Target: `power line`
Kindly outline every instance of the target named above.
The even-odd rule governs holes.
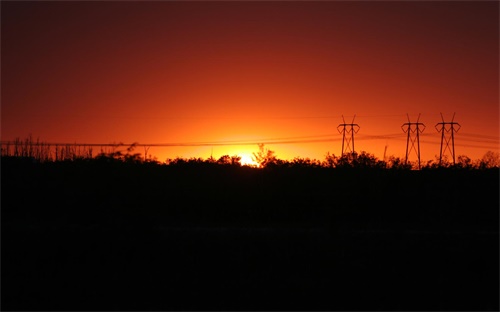
[[[94,147],[105,146],[109,147],[130,146],[172,147],[193,146],[209,146],[216,145],[220,146],[235,145],[256,145],[261,143],[270,144],[312,143],[339,141],[343,138],[338,137],[339,134],[320,134],[317,135],[269,138],[246,140],[207,141],[197,142],[179,142],[157,143],[125,143],[121,142],[115,143],[81,143],[75,142],[71,143],[67,142],[31,142],[30,144],[34,146],[41,145],[63,146],[72,145],[76,145]],[[376,135],[358,134],[357,140],[406,140],[406,135],[402,133],[392,133],[388,134],[380,134]],[[461,137],[461,141],[477,142],[495,145],[499,145],[500,142],[494,141],[487,136],[461,133],[460,137],[467,135],[477,137],[486,137],[485,140],[470,139]],[[439,139],[438,134],[432,133],[420,133],[420,137],[433,138]],[[14,140],[5,140],[0,142],[2,145],[15,144]],[[423,143],[438,144],[440,142],[425,141],[419,140]],[[473,146],[475,145],[455,144],[458,146]],[[24,144],[24,141],[18,141],[18,144]]]
[[[168,147],[186,147],[209,146],[221,146],[244,145],[257,145],[262,143],[269,144],[285,144],[308,143],[312,143],[329,142],[340,141],[340,138],[331,138],[329,139],[289,140],[279,140],[271,141],[267,140],[251,141],[236,141],[202,142],[176,143],[126,143],[77,143],[45,142],[33,142],[29,144],[32,146],[75,146],[98,147],[116,147],[125,146]],[[14,145],[15,141],[1,141],[0,145]],[[19,145],[25,145],[21,140]]]

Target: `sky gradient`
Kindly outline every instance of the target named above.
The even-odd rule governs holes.
[[[404,157],[407,138],[401,127],[405,122],[418,120],[426,126],[420,137],[421,159],[432,160],[439,154],[441,134],[434,128],[437,123],[453,119],[462,127],[455,134],[455,153],[479,160],[487,151],[499,152],[499,3],[495,1],[388,1],[344,1],[294,2],[247,1],[196,2],[178,1],[17,2],[1,1],[1,140],[9,140],[31,136],[47,142],[88,143],[209,143],[195,146],[153,148],[149,151],[160,160],[177,157],[201,157],[250,154],[258,150],[257,143],[265,143],[280,159],[309,158],[323,160],[326,153],[341,155],[342,137],[337,128],[339,124],[353,122],[361,126],[355,136],[355,150],[368,152],[382,159],[384,154]]]

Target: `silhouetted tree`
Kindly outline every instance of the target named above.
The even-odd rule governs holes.
[[[388,160],[386,162],[386,168],[391,169],[403,169],[408,170],[412,168],[412,167],[411,163],[407,163],[402,159],[399,157],[393,156],[389,156]]]
[[[497,152],[489,151],[484,154],[484,155],[480,161],[479,166],[481,168],[500,168],[500,154]]]
[[[217,164],[221,164],[225,165],[227,164],[231,164],[231,159],[229,155],[225,155],[221,156],[217,161]]]
[[[177,157],[173,159],[171,158],[167,158],[165,162],[168,165],[179,165],[186,164],[187,162],[187,160],[181,157]]]
[[[264,144],[261,143],[257,145],[259,146],[259,152],[254,152],[253,155],[252,159],[256,162],[263,168],[270,165],[271,164],[280,164],[283,162],[279,162],[276,156],[275,157],[275,152],[266,148],[265,148]]]
[[[457,158],[457,162],[456,167],[461,168],[468,169],[472,169],[474,165],[471,159],[468,157],[464,155],[459,155]]]
[[[290,163],[289,161],[289,166],[294,167],[299,167],[306,168],[306,167],[310,168],[314,168],[321,167],[322,165],[320,161],[314,159],[306,158],[295,157]]]
[[[356,152],[350,152],[352,153],[348,153],[344,154],[337,159],[336,169],[337,168],[342,168],[353,167],[354,163],[354,159],[356,158],[357,154]]]
[[[232,157],[231,155],[231,164],[237,166],[241,166],[241,157],[237,155],[233,155]]]
[[[231,156],[227,155],[223,155],[217,160],[217,164],[227,165],[240,166],[241,166],[240,159],[241,161],[241,157],[236,155]]]
[[[378,160],[374,155],[369,153],[365,151],[362,151],[358,154],[354,156],[351,160],[353,167],[360,168],[377,168],[381,169],[386,167],[386,165],[384,161]]]
[[[338,162],[338,157],[333,154],[330,154],[328,151],[322,164],[323,167],[331,168],[335,168]]]

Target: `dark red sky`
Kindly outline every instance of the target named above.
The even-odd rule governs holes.
[[[426,127],[421,137],[421,158],[430,160],[439,154],[440,135],[435,128],[443,113],[446,122],[454,115],[461,128],[455,135],[456,154],[478,159],[488,150],[499,151],[499,3],[495,1],[371,1],[280,2],[256,1],[189,2],[177,1],[15,2],[1,1],[1,102],[2,141],[30,135],[48,142],[109,143],[115,142],[168,143],[247,141],[252,145],[173,147],[151,150],[161,161],[168,157],[203,157],[251,153],[258,150],[256,143],[274,139],[267,147],[276,151],[278,158],[308,157],[323,160],[327,152],[340,156],[342,137],[337,130],[343,115],[349,124],[353,120],[361,127],[355,138],[355,149],[368,151],[381,158],[387,145],[387,155],[405,157],[406,135],[401,128],[409,116],[413,123],[421,113],[420,120]],[[279,145],[289,139],[299,142]]]

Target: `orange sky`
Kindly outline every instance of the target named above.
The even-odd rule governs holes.
[[[257,152],[257,142],[264,143],[282,159],[305,157],[323,160],[326,153],[341,154],[342,137],[336,127],[344,121],[356,123],[361,127],[355,137],[355,151],[368,151],[381,159],[384,154],[405,157],[406,135],[400,127],[407,121],[416,122],[418,115],[426,128],[420,138],[421,159],[432,160],[439,154],[440,133],[434,128],[443,115],[447,123],[454,115],[461,128],[455,135],[455,153],[478,160],[488,150],[499,152],[499,3],[495,1],[424,1],[363,2],[359,1],[279,2],[257,1],[186,2],[180,1],[15,2],[1,1],[1,140],[32,136],[46,142],[110,143],[114,142],[169,143],[215,142],[203,146],[153,148],[149,150],[161,160],[176,157],[205,157]],[[227,141],[252,144],[248,145],[219,145]]]

